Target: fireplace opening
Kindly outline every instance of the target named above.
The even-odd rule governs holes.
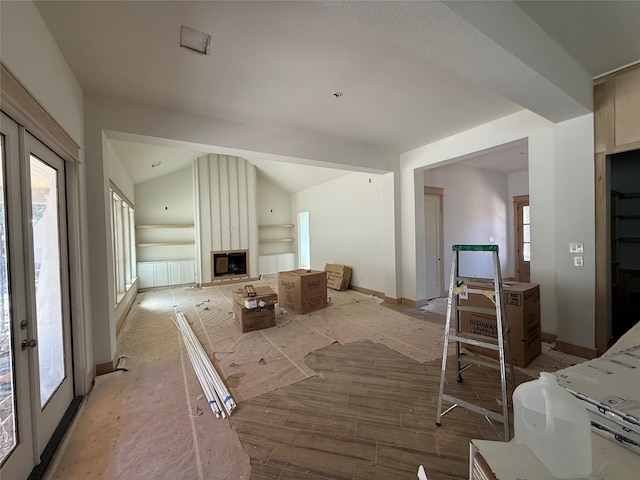
[[[212,266],[213,278],[216,278],[232,276],[240,276],[247,275],[247,250],[240,251],[228,251],[212,252]]]

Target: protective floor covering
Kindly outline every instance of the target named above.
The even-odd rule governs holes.
[[[330,303],[327,308],[305,315],[293,315],[278,308],[277,327],[241,334],[232,316],[232,292],[242,285],[201,288],[177,288],[139,293],[118,337],[118,352],[123,370],[97,377],[95,387],[83,404],[46,474],[45,479],[207,479],[224,480],[266,478],[251,470],[250,459],[228,419],[216,419],[210,410],[177,329],[170,319],[178,309],[185,314],[205,349],[218,367],[238,405],[238,420],[254,401],[261,403],[269,394],[300,384],[320,400],[327,371],[304,361],[308,354],[354,342],[380,344],[418,364],[435,361],[441,356],[443,329],[441,325],[408,316],[380,305],[380,299],[352,291],[330,292]],[[539,364],[547,371],[569,365],[563,357],[543,355]],[[356,415],[359,409],[352,405],[343,416]],[[290,476],[284,472],[280,479],[299,478],[297,470]],[[396,395],[400,399],[405,393],[400,387]],[[467,444],[464,438],[459,443],[465,449]],[[274,284],[274,280],[254,284]],[[264,416],[262,421],[276,417]]]

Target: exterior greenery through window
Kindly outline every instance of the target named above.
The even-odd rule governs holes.
[[[116,296],[116,305],[120,302],[135,280],[136,275],[134,211],[133,206],[118,193],[110,188],[111,198],[111,207],[112,237],[114,257],[114,284]]]

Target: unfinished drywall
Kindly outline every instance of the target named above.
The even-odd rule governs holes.
[[[267,227],[270,225],[296,224],[296,222],[292,222],[291,201],[291,195],[286,191],[270,182],[258,173],[257,180],[257,220],[259,227],[259,255],[277,254],[291,252],[295,252],[296,248],[295,242],[263,242],[262,240],[278,238],[297,238],[296,228],[278,227]]]
[[[425,185],[434,186],[444,189],[443,206],[443,242],[445,275],[448,279],[452,257],[451,244],[495,244],[499,246],[501,267],[504,276],[513,276],[513,263],[509,261],[511,245],[508,244],[507,218],[508,206],[508,187],[507,174],[459,164],[445,165],[424,171]],[[492,255],[462,255],[460,259],[460,273],[465,276],[487,278],[493,278]]]
[[[351,284],[378,292],[385,292],[385,280],[383,210],[383,176],[360,173],[354,173],[292,195],[293,216],[302,211],[309,211],[310,230],[311,265],[313,269],[322,270],[326,263],[344,264],[353,268]]]
[[[83,379],[75,382],[76,394],[84,394],[89,390],[94,371],[94,337],[92,329],[92,302],[90,289],[86,288],[90,281],[89,231],[87,227],[87,213],[84,207],[89,201],[86,187],[88,180],[84,151],[83,92],[32,1],[1,2],[0,29],[1,61],[47,112],[80,147],[77,182],[70,190],[77,191],[77,198],[70,199],[75,203],[69,207],[77,210],[80,217],[79,242],[75,247],[71,268],[78,273],[77,283],[71,283],[74,345],[74,366]]]

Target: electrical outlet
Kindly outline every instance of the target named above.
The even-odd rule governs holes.
[[[583,257],[581,256],[574,256],[574,266],[578,267],[582,267],[583,265]]]

